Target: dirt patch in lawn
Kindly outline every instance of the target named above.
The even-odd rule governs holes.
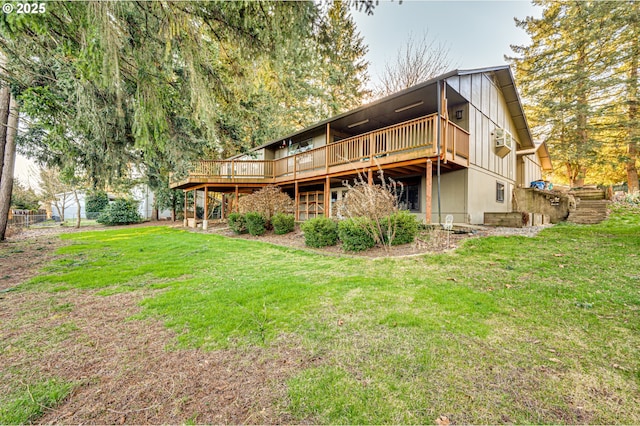
[[[78,384],[61,405],[47,410],[37,423],[143,424],[214,423],[280,424],[294,421],[284,411],[287,379],[311,362],[304,350],[288,335],[263,348],[258,347],[212,351],[169,349],[165,348],[175,343],[175,334],[164,326],[161,321],[129,319],[140,311],[139,302],[153,294],[147,290],[102,296],[93,291],[69,291],[57,293],[21,291],[19,284],[38,274],[39,269],[56,257],[55,249],[69,243],[58,238],[58,233],[76,230],[48,228],[23,232],[0,244],[0,266],[3,277],[0,289],[0,347],[0,393],[8,394],[20,387],[52,377],[57,377]]]
[[[180,423],[184,422],[226,424],[250,423],[255,424],[293,422],[283,411],[286,396],[285,383],[290,376],[310,363],[308,356],[291,338],[284,338],[269,347],[206,352],[199,350],[167,350],[165,346],[174,342],[174,334],[159,321],[129,319],[140,310],[138,302],[150,293],[138,292],[101,296],[91,292],[71,291],[53,294],[40,292],[18,291],[4,294],[0,302],[0,320],[3,324],[0,334],[0,363],[2,367],[0,392],[9,393],[17,383],[23,386],[51,377],[58,377],[78,385],[61,405],[47,410],[37,423],[143,424]]]

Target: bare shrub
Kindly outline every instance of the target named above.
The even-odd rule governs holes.
[[[348,189],[342,201],[336,205],[339,218],[365,218],[369,220],[358,222],[369,236],[386,250],[391,246],[396,235],[399,208],[397,194],[401,194],[403,190],[403,184],[386,177],[380,168],[379,173],[380,183],[370,185],[360,173],[353,184],[343,182]]]
[[[269,222],[272,216],[277,213],[292,214],[294,211],[294,200],[285,193],[283,193],[279,187],[269,185],[256,192],[239,199],[239,207],[240,213],[245,214],[251,212],[255,212],[261,214]]]

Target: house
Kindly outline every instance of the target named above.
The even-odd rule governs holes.
[[[270,184],[277,185],[292,196],[296,203],[296,220],[303,220],[322,215],[335,216],[335,202],[341,199],[346,189],[343,182],[361,176],[374,183],[380,169],[389,177],[403,184],[401,204],[426,223],[439,223],[447,215],[452,215],[457,223],[483,224],[484,212],[512,212],[512,189],[541,178],[543,170],[552,170],[547,146],[534,144],[509,65],[482,69],[456,70],[353,110],[320,122],[299,131],[253,149],[250,153],[223,160],[201,160],[185,178],[172,180],[171,187],[193,192],[196,204],[204,203],[209,218],[211,192],[220,200],[216,207],[223,216],[238,205],[234,202],[241,193],[249,193]],[[195,215],[189,225],[196,226]]]
[[[128,195],[138,203],[138,212],[143,219],[154,219],[155,211],[154,207],[155,193],[145,184],[137,184],[131,188]],[[78,206],[73,192],[55,194],[57,201],[50,206],[52,217],[58,220],[63,217],[67,220],[76,220],[78,213]],[[77,195],[80,206],[80,216],[82,220],[87,218],[85,208],[86,191],[80,190]],[[167,219],[171,217],[171,211],[167,210],[157,212],[158,219]],[[110,202],[115,200],[116,196],[110,193],[108,194]]]

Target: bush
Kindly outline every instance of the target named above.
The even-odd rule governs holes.
[[[231,213],[228,217],[228,224],[230,228],[234,233],[238,234],[242,234],[247,232],[246,222],[245,218],[242,214],[236,213]]]
[[[271,223],[273,227],[275,234],[281,235],[286,234],[292,232],[295,228],[295,219],[294,215],[289,214],[277,213],[271,219]]]
[[[294,200],[285,193],[282,192],[280,188],[270,185],[254,193],[244,196],[239,199],[239,208],[241,213],[256,212],[261,214],[267,222],[277,213],[292,213],[294,210]]]
[[[137,210],[137,202],[133,200],[121,199],[117,199],[106,207],[102,213],[97,217],[97,222],[106,225],[122,225],[142,222],[142,219]]]
[[[396,213],[383,219],[383,239],[391,245],[397,245],[411,243],[415,240],[418,232],[419,224],[415,216],[404,210]]]
[[[338,225],[338,235],[343,245],[343,249],[346,251],[363,251],[373,247],[375,245],[375,241],[371,233],[371,220],[366,218],[351,218],[341,221]]]
[[[338,236],[337,231],[337,224],[329,218],[323,217],[319,217],[308,220],[301,225],[301,228],[304,233],[305,240],[305,244],[310,247],[318,248],[337,244],[337,240]]]
[[[103,191],[95,191],[87,194],[85,202],[85,206],[86,216],[87,219],[97,219],[100,215],[109,205],[109,199],[107,193]]]
[[[266,231],[266,219],[260,213],[254,212],[249,212],[244,215],[247,230],[251,236],[258,236],[263,235]]]

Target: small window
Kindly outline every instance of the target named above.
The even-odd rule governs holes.
[[[505,187],[504,183],[500,182],[497,182],[496,189],[496,201],[499,202],[504,202],[505,198]]]
[[[301,153],[313,149],[313,139],[309,139],[304,141],[291,144],[289,147],[289,156]]]

